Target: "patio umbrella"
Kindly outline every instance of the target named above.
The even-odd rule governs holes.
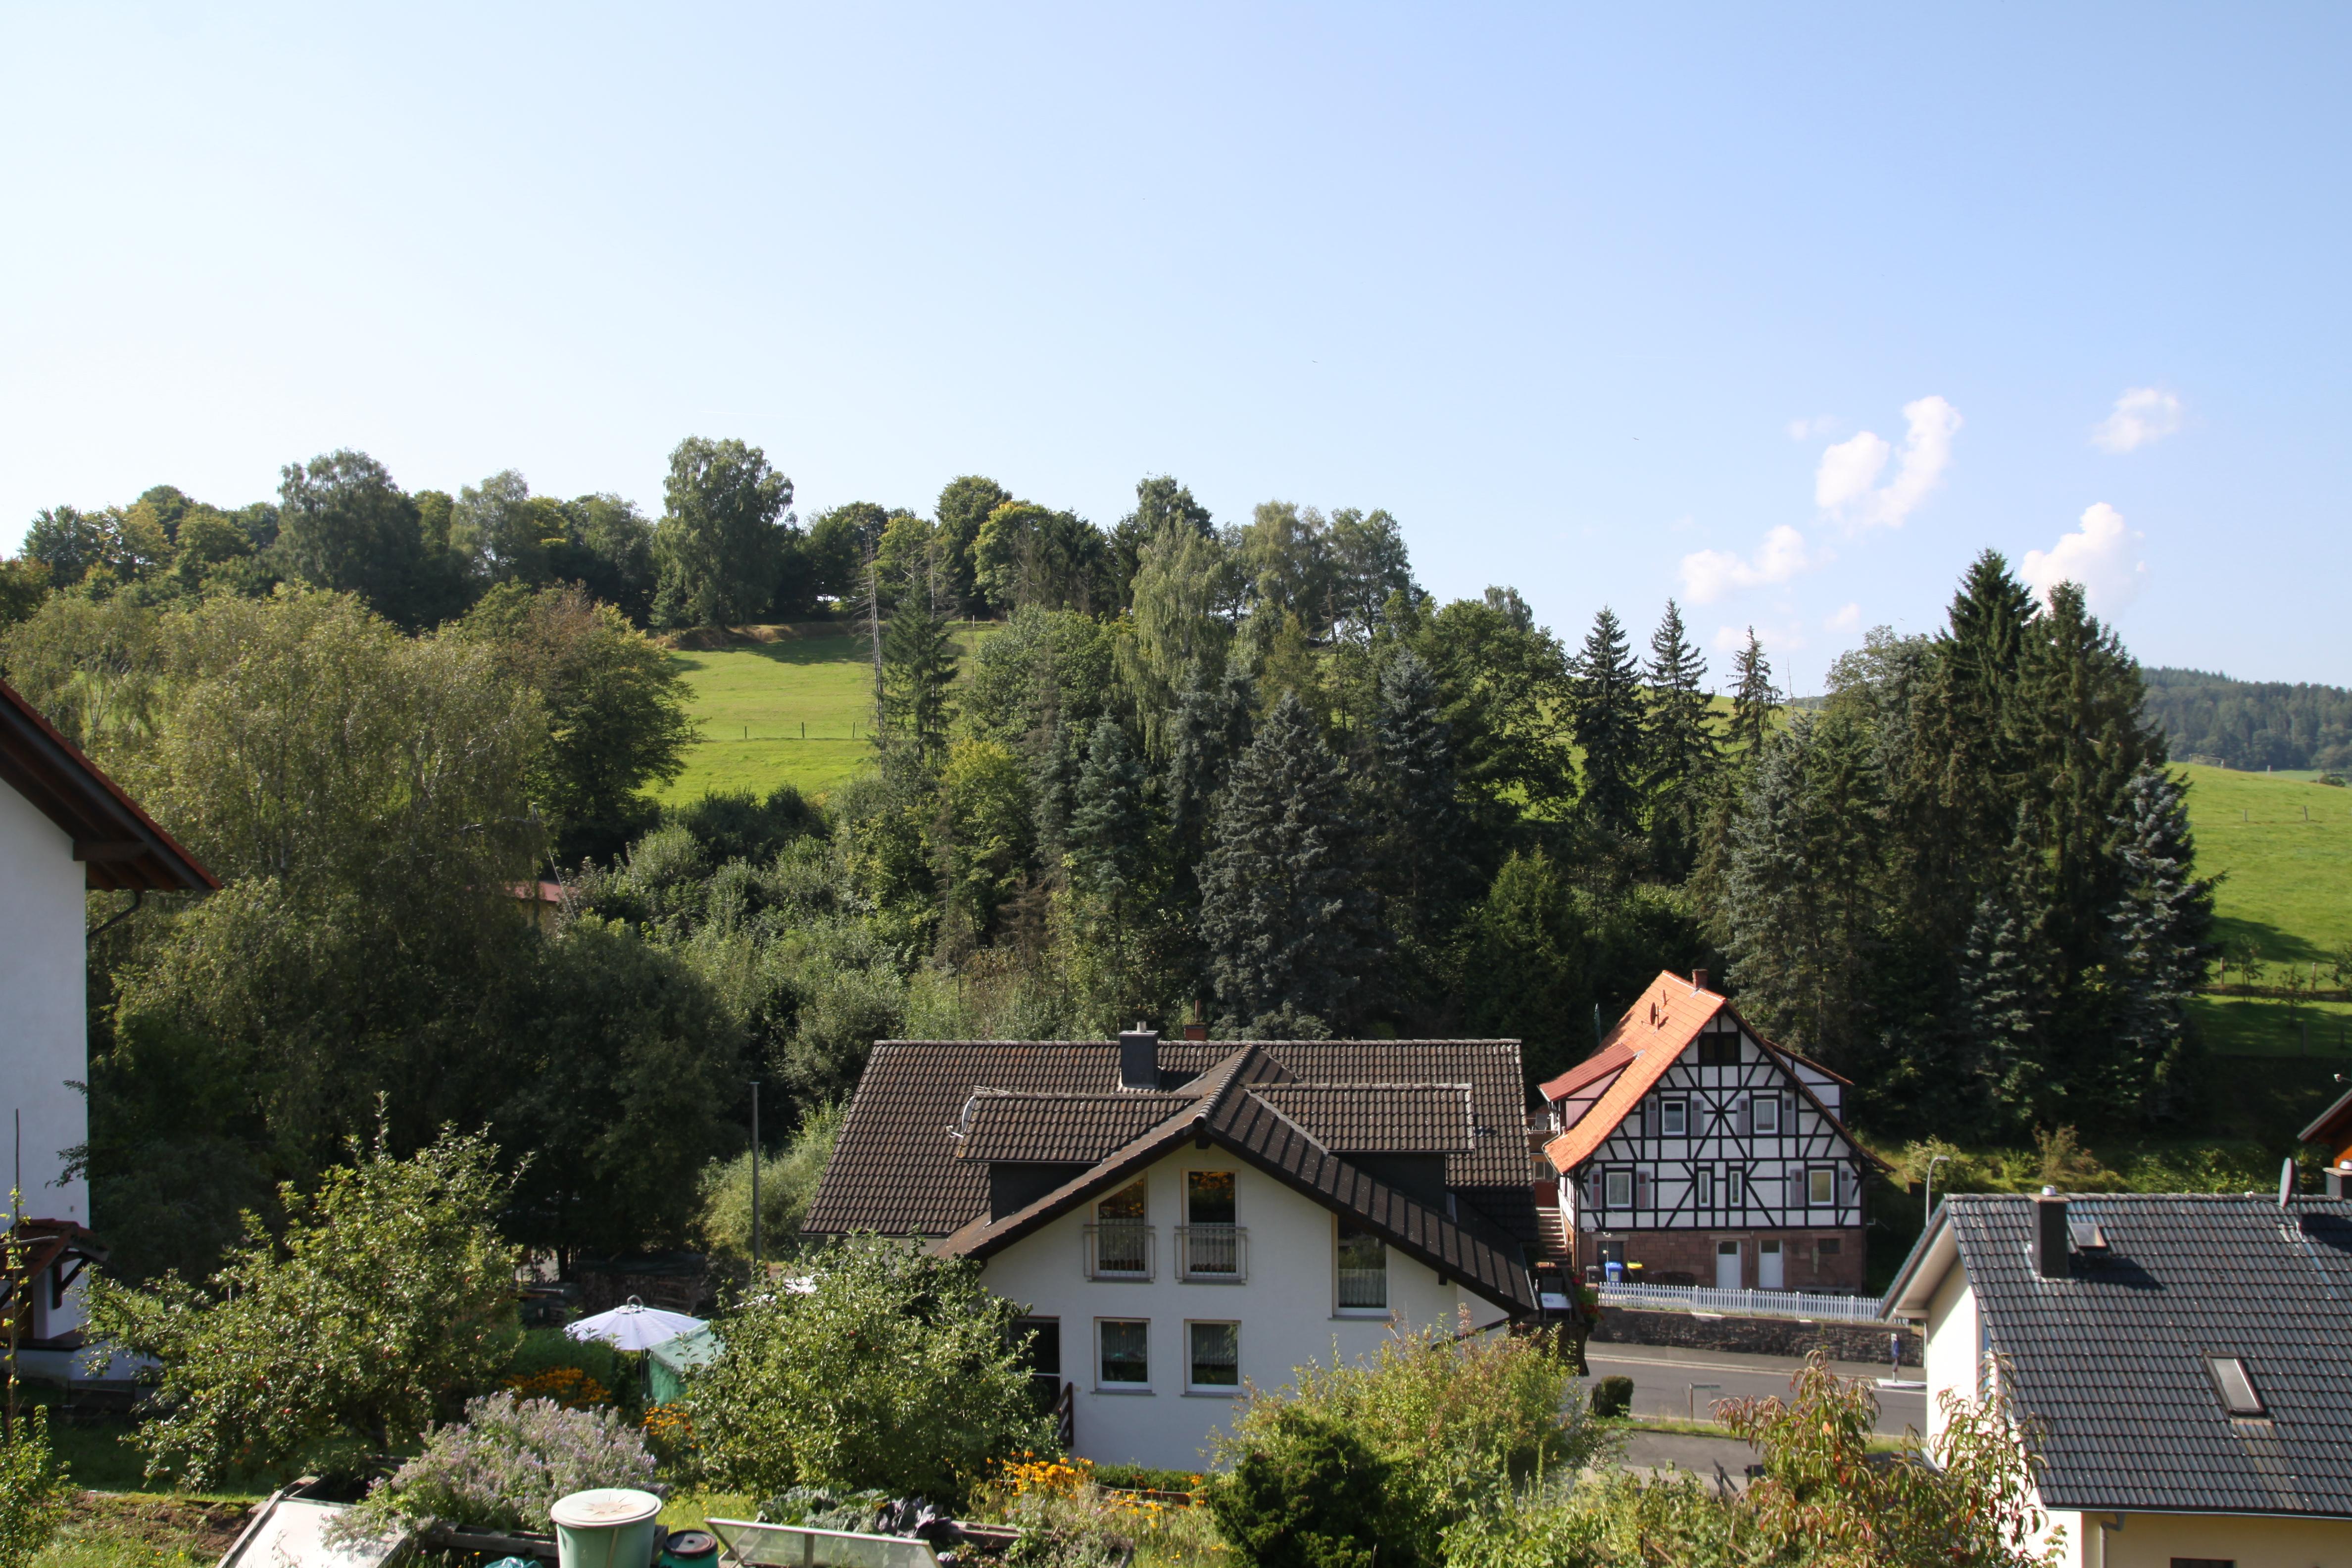
[[[580,1341],[601,1341],[623,1351],[642,1352],[706,1326],[704,1321],[687,1315],[648,1308],[634,1297],[619,1307],[565,1325],[565,1333]]]

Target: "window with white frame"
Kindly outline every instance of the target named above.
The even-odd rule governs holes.
[[[1835,1171],[1833,1167],[1812,1167],[1806,1172],[1808,1206],[1832,1206],[1835,1202]]]
[[[1715,1201],[1714,1173],[1711,1168],[1702,1167],[1696,1171],[1694,1178],[1694,1200],[1696,1206],[1703,1209],[1713,1208]]]
[[[1735,1166],[1726,1166],[1723,1174],[1723,1205],[1729,1210],[1746,1206],[1746,1185],[1741,1170]]]
[[[1780,1098],[1777,1093],[1755,1096],[1751,1104],[1751,1123],[1754,1134],[1759,1136],[1777,1136],[1780,1130]]]
[[[1633,1206],[1633,1172],[1627,1168],[1617,1168],[1605,1171],[1603,1178],[1603,1208],[1629,1210]]]
[[[1229,1321],[1196,1321],[1187,1324],[1189,1343],[1187,1391],[1220,1393],[1237,1392],[1240,1384],[1238,1343],[1239,1324]]]
[[[1660,1134],[1665,1137],[1685,1137],[1688,1131],[1688,1104],[1684,1099],[1664,1099],[1660,1102]]]
[[[1138,1388],[1150,1386],[1149,1321],[1145,1320],[1097,1320],[1099,1347],[1097,1385],[1111,1388]]]

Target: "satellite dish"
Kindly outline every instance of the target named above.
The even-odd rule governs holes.
[[[2284,1207],[2294,1190],[2295,1167],[2293,1156],[2287,1156],[2283,1162],[2279,1187],[2278,1200],[2280,1206]]]

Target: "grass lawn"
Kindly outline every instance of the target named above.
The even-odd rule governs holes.
[[[2250,941],[2270,963],[2320,963],[2324,982],[2333,954],[2352,942],[2352,789],[2318,784],[2311,776],[2252,773],[2200,766],[2182,768],[2189,782],[2189,803],[2201,873],[2224,876],[2217,893],[2219,936],[2234,950]]]
[[[690,711],[701,725],[703,739],[689,751],[686,771],[656,797],[665,805],[694,799],[710,790],[749,790],[760,795],[786,783],[811,795],[821,795],[856,772],[872,757],[873,686],[870,643],[845,628],[841,633],[762,642],[748,640],[717,650],[687,649],[672,654],[690,693]],[[967,658],[994,626],[989,623],[963,623],[954,633],[958,651]]]

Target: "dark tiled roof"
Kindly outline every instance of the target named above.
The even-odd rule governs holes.
[[[1028,1093],[1119,1097],[1119,1048],[1115,1041],[1051,1042],[877,1042],[853,1097],[841,1134],[804,1226],[821,1235],[871,1228],[886,1234],[946,1236],[988,1210],[986,1163],[956,1157],[952,1134],[975,1090],[988,1089]],[[1470,1147],[1446,1153],[1448,1186],[1525,1189],[1539,1174],[1523,1135],[1526,1096],[1517,1041],[1444,1040],[1441,1041],[1256,1042],[1242,1068],[1250,1082],[1471,1085]],[[1161,1041],[1158,1058],[1163,1087],[1195,1091],[1197,1077],[1243,1049],[1245,1043]]]
[[[1253,1094],[1298,1124],[1319,1143],[1334,1152],[1428,1154],[1468,1152],[1474,1148],[1471,1090],[1469,1084],[1361,1084],[1291,1083],[1255,1086]]]
[[[1311,1137],[1298,1123],[1279,1111],[1253,1086],[1265,1083],[1265,1047],[1244,1047],[1187,1086],[1194,1093],[1174,1115],[1060,1187],[1011,1215],[992,1219],[982,1213],[936,1246],[949,1256],[987,1257],[1105,1192],[1189,1140],[1203,1139],[1230,1150],[1285,1184],[1383,1237],[1390,1244],[1517,1314],[1536,1305],[1525,1270],[1513,1254],[1478,1233],[1370,1178]]]
[[[1193,1097],[1181,1094],[1118,1093],[1104,1095],[1039,1094],[990,1089],[976,1090],[965,1103],[962,1136],[954,1149],[959,1160],[1095,1163],[1193,1101]]]
[[[2038,1279],[2028,1254],[2034,1216],[2029,1196],[1955,1194],[1945,1207],[1994,1351],[2011,1361],[2019,1403],[2044,1426],[2045,1502],[2062,1508],[2352,1514],[2352,1201],[2227,1195],[2093,1194],[2069,1198],[2069,1221],[2095,1221],[2108,1244],[2106,1253],[2075,1252],[2069,1279]],[[2219,1400],[2206,1357],[2242,1359],[2269,1419],[2232,1422]]]

